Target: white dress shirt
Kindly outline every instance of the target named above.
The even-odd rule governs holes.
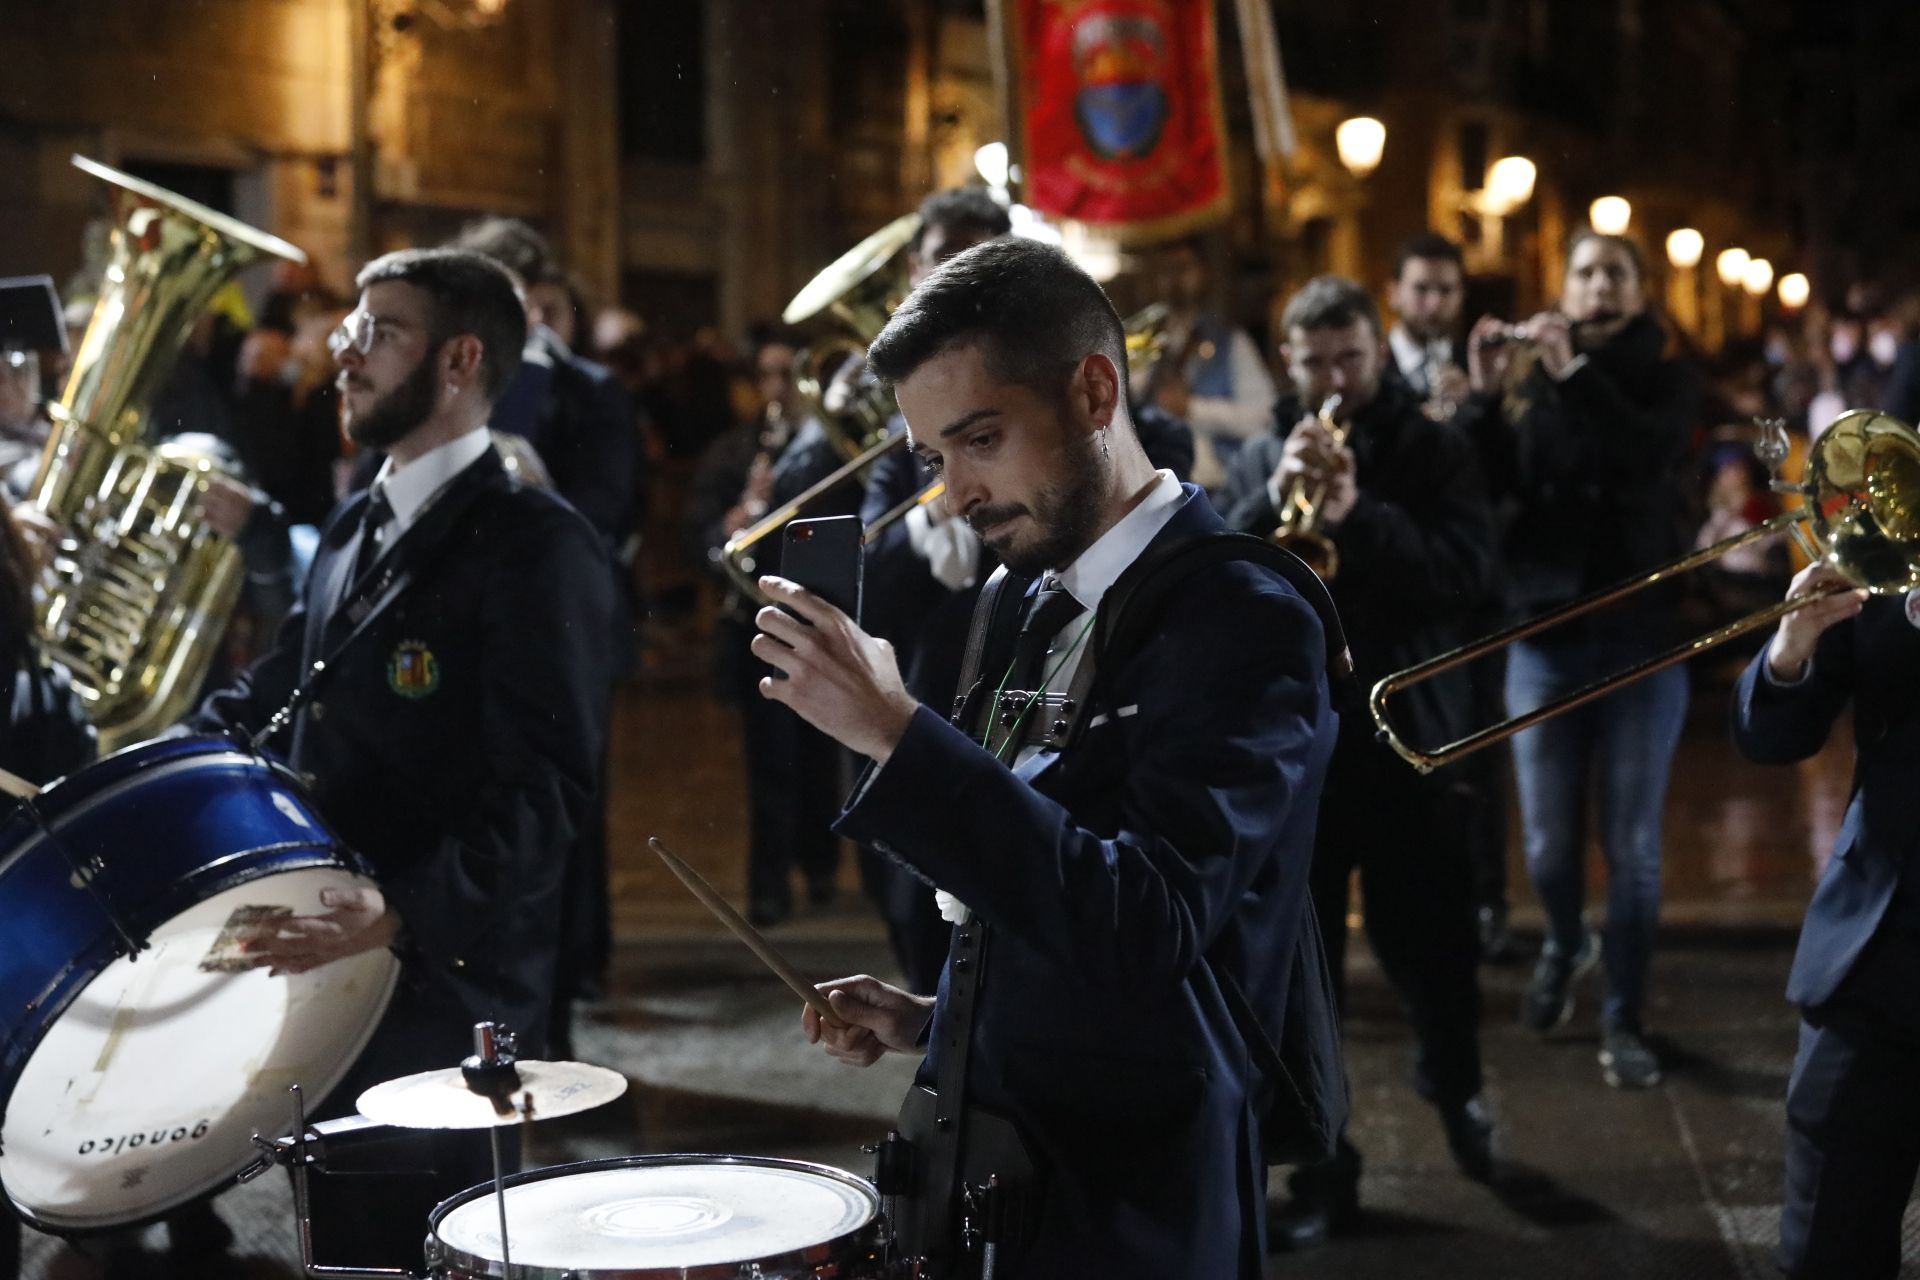
[[[1052,640],[1042,669],[1045,674],[1041,692],[1062,693],[1070,688],[1084,656],[1093,618],[1105,594],[1169,522],[1184,500],[1183,486],[1171,471],[1158,470],[1155,483],[1146,496],[1065,569],[1043,575],[1043,585],[1056,582],[1084,606],[1085,612],[1070,620]],[[950,894],[936,888],[936,900],[944,919],[963,924],[969,910]],[[1022,747],[1012,766],[1018,774],[1042,751],[1037,745]]]
[[[458,475],[481,458],[491,448],[491,436],[486,428],[477,428],[440,445],[403,465],[396,465],[391,456],[383,463],[371,486],[374,491],[384,493],[393,515],[378,533],[382,548],[390,546],[406,531],[436,496]]]

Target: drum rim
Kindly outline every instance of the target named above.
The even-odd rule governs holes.
[[[835,1254],[859,1247],[858,1238],[873,1227],[881,1213],[882,1199],[871,1181],[834,1166],[786,1158],[705,1153],[668,1153],[580,1161],[525,1171],[502,1179],[506,1188],[577,1174],[631,1167],[668,1167],[686,1165],[725,1165],[758,1167],[805,1173],[850,1186],[864,1193],[871,1200],[872,1214],[852,1231],[803,1248],[757,1258],[692,1267],[593,1269],[540,1266],[515,1262],[509,1272],[498,1260],[479,1256],[447,1244],[439,1233],[445,1217],[459,1207],[494,1193],[492,1181],[468,1188],[440,1202],[429,1214],[425,1257],[430,1270],[449,1265],[491,1280],[736,1280],[749,1265],[767,1272],[840,1260]]]

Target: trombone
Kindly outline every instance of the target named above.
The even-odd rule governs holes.
[[[1766,422],[1756,453],[1774,472],[1773,491],[1803,495],[1805,503],[1738,534],[1539,617],[1382,678],[1373,688],[1368,702],[1383,742],[1424,774],[1706,650],[1763,627],[1818,600],[1861,587],[1880,595],[1902,594],[1920,585],[1920,432],[1900,420],[1873,410],[1852,410],[1840,416],[1811,446],[1804,483],[1795,484],[1779,476],[1789,448],[1782,422]],[[1585,615],[1779,532],[1788,532],[1813,562],[1825,561],[1849,583],[1783,600],[1674,647],[1537,708],[1434,748],[1421,748],[1405,741],[1391,722],[1387,701],[1395,694],[1559,624]]]

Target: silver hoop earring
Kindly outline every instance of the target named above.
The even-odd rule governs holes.
[[[1101,430],[1099,434],[1100,447],[1103,460],[1110,460],[1110,447],[1108,434],[1105,430]]]

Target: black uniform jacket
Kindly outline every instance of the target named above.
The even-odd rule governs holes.
[[[1471,444],[1457,429],[1427,418],[1412,390],[1396,376],[1388,376],[1373,400],[1357,412],[1347,440],[1357,463],[1358,502],[1331,535],[1340,561],[1330,589],[1345,626],[1361,686],[1465,642],[1466,620],[1492,590],[1494,535],[1491,510]],[[1237,457],[1228,481],[1226,521],[1231,529],[1266,536],[1279,523],[1265,483],[1279,464],[1287,437],[1309,411],[1291,393],[1276,403],[1272,433],[1248,441]],[[1400,694],[1395,703],[1411,736],[1425,743],[1458,736],[1469,728],[1470,694],[1463,669]]]
[[[399,595],[340,653],[332,652],[355,628],[348,608],[333,609],[335,587],[357,552],[365,493],[350,498],[330,517],[300,605],[288,616],[273,650],[199,711],[200,728],[257,730],[282,706],[316,657],[327,657],[328,671],[293,729],[269,743],[310,779],[322,812],[345,842],[369,860],[401,922],[408,1002],[459,1023],[493,1018],[513,1025],[530,1047],[546,1024],[558,940],[561,888],[567,857],[594,804],[609,693],[610,574],[599,537],[564,500],[514,481],[491,449],[447,484],[361,580],[407,580]]]

